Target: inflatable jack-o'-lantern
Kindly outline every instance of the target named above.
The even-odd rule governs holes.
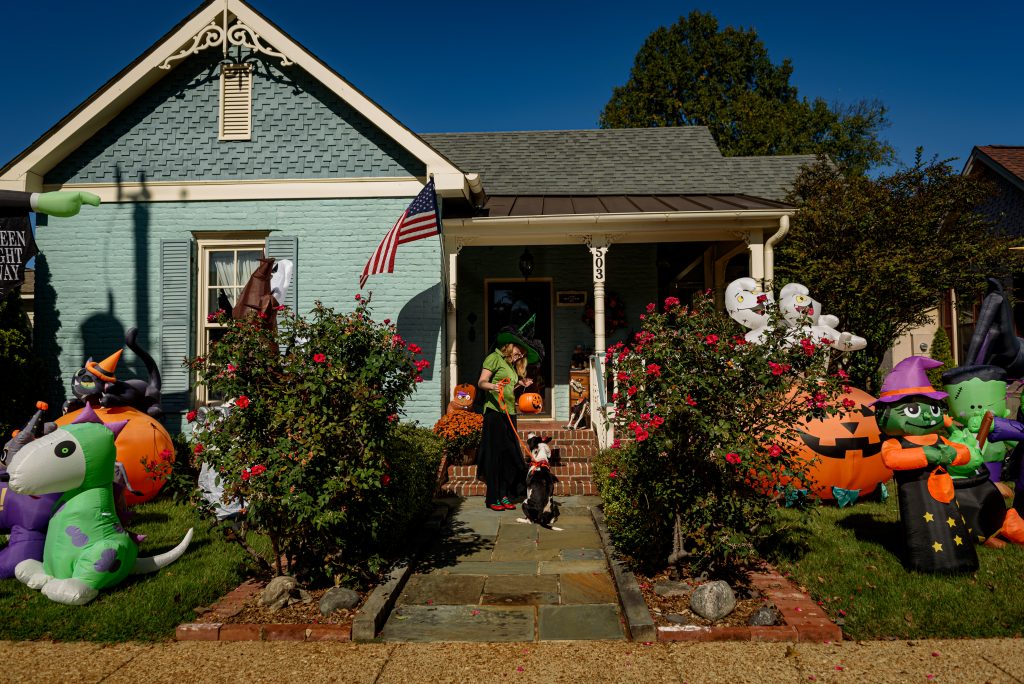
[[[117,461],[123,465],[128,482],[125,491],[126,504],[130,506],[148,501],[157,495],[170,471],[174,458],[174,447],[171,437],[161,423],[147,414],[130,407],[99,407],[94,410],[105,424],[128,419],[115,444]],[[80,410],[66,414],[55,421],[59,426],[68,425],[80,414]]]
[[[892,473],[882,462],[880,455],[882,440],[871,405],[875,399],[860,389],[850,388],[851,392],[842,394],[841,398],[853,400],[853,408],[822,420],[815,420],[796,426],[799,438],[798,455],[808,461],[816,460],[807,471],[814,480],[812,488],[814,495],[822,499],[834,499],[832,487],[859,492],[860,497],[873,491],[878,485],[891,479]]]
[[[540,394],[534,393],[523,393],[518,400],[518,409],[520,413],[531,414],[540,413],[543,409],[543,400]]]

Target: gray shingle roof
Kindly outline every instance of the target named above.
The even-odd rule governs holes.
[[[748,157],[723,158],[706,126],[662,128],[422,134],[422,138],[466,173],[480,173],[488,195],[743,194],[777,200],[782,199],[801,165],[814,162],[813,156]]]

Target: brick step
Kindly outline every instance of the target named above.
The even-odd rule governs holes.
[[[553,495],[557,497],[572,496],[592,496],[597,495],[597,488],[590,479],[567,478],[555,483]],[[442,496],[459,496],[463,497],[476,496],[483,496],[487,493],[485,483],[478,481],[460,481],[450,482],[443,485],[440,490]]]
[[[589,462],[570,462],[557,466],[553,466],[549,469],[557,478],[590,478],[592,470]],[[475,481],[477,476],[477,465],[466,465],[462,466],[452,465],[447,468],[448,481],[459,480],[471,480]]]
[[[527,435],[532,432],[543,437],[551,437],[551,442],[552,446],[568,443],[580,443],[593,444],[596,449],[597,443],[597,439],[595,433],[589,430],[571,430],[557,429],[545,430],[530,428],[524,428],[521,424],[518,431],[520,437],[524,442],[527,438]]]

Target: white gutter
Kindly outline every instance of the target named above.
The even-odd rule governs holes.
[[[774,246],[783,239],[789,230],[790,224],[790,219],[788,214],[779,217],[779,228],[764,244],[764,276],[763,291],[771,291],[774,275]]]
[[[480,226],[539,225],[555,224],[562,225],[592,225],[627,221],[632,224],[643,223],[691,222],[715,220],[752,219],[779,219],[788,216],[792,209],[771,211],[761,210],[679,212],[661,212],[594,214],[583,215],[573,214],[530,216],[479,217],[446,220],[446,228],[468,228]]]

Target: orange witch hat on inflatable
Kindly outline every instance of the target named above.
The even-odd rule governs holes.
[[[89,360],[85,365],[86,370],[96,377],[107,382],[116,382],[115,374],[117,365],[124,349],[119,349],[99,363]]]

